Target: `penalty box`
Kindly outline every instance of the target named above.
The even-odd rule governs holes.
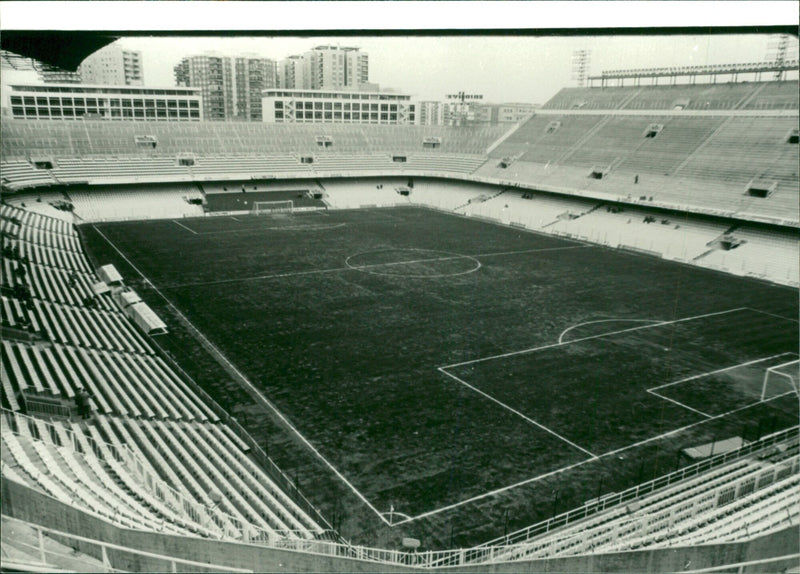
[[[648,324],[630,323],[610,332],[583,336],[579,329],[571,330],[572,340],[441,367],[442,372],[563,440],[565,449],[576,448],[597,456],[692,425],[758,404],[765,367],[796,358],[798,339],[796,322],[748,308],[739,308],[720,312]],[[752,394],[752,381],[740,386],[730,385],[720,394],[720,385],[737,371],[739,380],[745,380],[744,374],[760,368],[755,399]],[[689,384],[672,384],[704,380],[709,384],[693,389],[694,396],[684,404],[678,391],[691,388]],[[774,356],[774,361],[762,363]]]

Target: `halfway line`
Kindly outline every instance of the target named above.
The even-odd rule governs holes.
[[[347,266],[343,267],[291,272],[224,279],[202,282],[187,283],[166,286],[162,289],[177,289],[187,287],[204,286],[258,280],[275,279],[298,276],[329,273],[352,270],[362,270],[380,267],[388,267],[401,265],[443,261],[459,259],[467,259],[481,257],[489,257],[516,254],[582,248],[587,246],[585,245],[554,248],[536,249],[517,251],[489,253],[472,256],[468,255],[451,255],[442,257],[372,264],[357,266]],[[208,232],[201,234],[219,233],[223,232]]]

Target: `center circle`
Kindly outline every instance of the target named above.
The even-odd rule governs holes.
[[[369,274],[393,277],[422,278],[434,278],[458,276],[476,272],[481,266],[480,261],[474,257],[445,251],[413,248],[393,248],[359,253],[346,258],[345,264],[348,268]]]

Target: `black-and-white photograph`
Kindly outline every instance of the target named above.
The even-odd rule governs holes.
[[[800,573],[800,199],[798,14],[796,2],[371,2],[3,2],[0,6],[0,137],[2,526],[0,571],[15,572],[437,572]]]

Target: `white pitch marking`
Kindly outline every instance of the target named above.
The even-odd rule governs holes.
[[[475,257],[487,257],[509,255],[533,253],[555,251],[577,249],[581,249],[591,247],[591,245],[586,245],[583,244],[579,245],[574,245],[561,247],[547,248],[537,248],[525,250],[489,253],[473,255]]]
[[[213,231],[205,231],[197,234],[203,236],[207,235],[226,234],[230,233],[243,234],[252,232],[275,231],[311,231],[336,229],[349,225],[343,222],[336,224],[295,225],[291,226],[277,226],[265,227],[261,226],[251,227],[239,227],[235,229],[225,229]]]
[[[95,226],[92,226],[111,246],[154,290],[169,306],[172,310],[191,326],[195,333],[214,349],[217,353],[248,387],[261,398],[263,403],[267,405],[308,448],[345,484],[349,487],[358,498],[363,502],[387,525],[392,526],[382,515],[366,498],[362,493],[358,490],[321,454],[267,398],[226,358],[212,342],[208,340],[179,309],[126,257],[118,247]]]
[[[704,423],[731,415],[743,410],[750,408],[759,404],[769,402],[787,395],[795,393],[793,391],[787,391],[787,392],[770,398],[763,401],[757,401],[712,417],[706,420],[702,420],[667,432],[657,436],[646,439],[601,455],[600,457],[612,456],[629,449],[637,447],[652,441],[667,437]]]
[[[746,308],[754,312],[766,315],[785,320],[795,322],[800,322],[798,319],[795,319],[771,313],[757,309],[751,308]]]
[[[711,316],[719,315],[746,310],[747,308],[742,307],[724,311],[711,313],[669,321],[664,321],[657,323],[595,335],[577,339],[563,343],[556,343],[485,357],[443,366],[442,368],[452,368],[492,360],[523,354],[563,345],[567,345],[583,341],[644,329],[694,320]]]
[[[348,264],[348,267],[355,270],[367,269],[375,267],[392,266],[421,263],[463,259],[475,259],[479,257],[489,257],[540,252],[575,249],[589,247],[584,245],[553,248],[534,249],[502,252],[487,253],[472,255],[453,254],[443,257],[401,261],[353,266]],[[348,257],[347,261],[363,253],[359,253]],[[427,251],[426,250],[415,248],[411,248],[408,250]],[[441,253],[448,253],[443,251],[437,251]],[[392,251],[395,249],[389,249],[388,251]],[[375,252],[365,252],[369,254]],[[438,250],[429,250],[435,252]]]
[[[528,484],[538,481],[564,471],[571,470],[598,459],[613,457],[624,451],[682,432],[691,428],[729,415],[750,408],[759,404],[768,402],[787,395],[795,394],[793,390],[782,394],[735,409],[667,432],[620,448],[564,467],[503,487],[430,511],[418,515],[408,520],[395,523],[391,526],[397,526],[449,510]]]
[[[648,392],[675,385],[722,372],[753,364],[788,355],[795,355],[795,353],[789,352],[786,352],[759,359],[744,362],[739,364],[689,377],[683,379],[647,389]]]
[[[198,233],[186,226],[175,220],[172,220],[173,222],[174,223],[196,235],[200,235]]]
[[[598,458],[595,454],[583,448],[552,430],[525,415],[519,411],[502,402],[481,390],[473,386],[456,376],[448,372],[443,368],[438,368],[441,372],[485,397],[520,417],[539,428],[551,434],[595,459]]]
[[[165,289],[176,289],[186,287],[191,287],[240,282],[255,280],[272,279],[298,276],[329,273],[349,270],[349,267],[340,267],[338,268],[320,269],[305,271],[299,271],[275,274],[246,277],[241,277],[203,282],[188,283],[166,286]]]
[[[394,266],[408,264],[430,262],[479,257],[486,257],[516,253],[532,252],[544,250],[531,250],[533,251],[493,253],[474,256],[464,255],[455,255],[444,257],[373,264],[355,267],[348,265],[344,267],[323,269],[319,270],[300,271],[245,277],[241,277],[202,282],[188,283],[166,286],[165,289],[175,289],[187,287],[202,286],[240,282],[256,280],[275,279],[297,276],[328,273],[351,270],[358,270],[384,266]],[[228,230],[215,232],[205,232],[200,235],[208,235],[214,233],[220,233],[237,232],[237,230]],[[584,246],[573,246],[565,248],[555,248],[558,249],[571,249]],[[342,223],[336,226],[347,225]],[[553,249],[544,249],[548,251]],[[349,259],[355,256],[350,256]]]
[[[656,323],[660,323],[660,320],[627,319],[621,318],[619,319],[609,319],[597,320],[585,322],[570,326],[561,333],[558,339],[558,343],[562,345],[564,335],[571,330],[581,326],[592,324],[610,322],[637,322]]]
[[[648,389],[647,392],[659,398],[666,400],[675,404],[679,406],[687,409],[697,413],[710,419],[712,416],[708,414],[691,407],[671,398],[661,395],[656,392],[652,390]]]
[[[241,222],[241,220],[234,216],[228,216],[232,219],[238,222]]]

